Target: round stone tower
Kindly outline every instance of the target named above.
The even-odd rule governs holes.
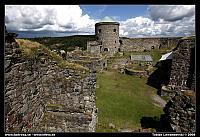
[[[112,55],[120,50],[119,47],[120,46],[119,39],[119,23],[114,21],[111,17],[108,17],[106,16],[99,22],[95,24],[95,30],[96,40],[100,45],[100,52],[103,53],[107,53]]]

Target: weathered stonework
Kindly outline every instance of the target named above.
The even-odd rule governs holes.
[[[97,119],[97,114],[95,102],[96,74],[92,73],[87,74],[86,72],[67,68],[66,69],[59,67],[55,61],[51,61],[47,56],[39,56],[36,58],[26,58],[22,55],[18,44],[15,40],[16,35],[14,34],[6,33],[5,40],[5,88],[5,126],[6,132],[94,132],[95,130]]]
[[[99,71],[107,68],[107,59],[103,58],[98,54],[97,53],[94,57],[94,54],[90,54],[90,52],[88,55],[88,52],[78,51],[71,51],[73,52],[68,52],[66,58],[67,61],[74,63],[76,63],[88,68],[93,71]]]
[[[96,41],[88,41],[87,44],[87,51],[91,53],[91,54],[95,54],[100,53],[100,47],[103,45],[101,45]]]
[[[195,73],[194,75],[195,69],[195,55],[194,57],[195,51],[195,44],[194,39],[187,39],[185,40],[180,40],[180,41],[175,50],[173,53],[172,64],[171,70],[170,79],[168,87],[172,88],[170,89],[180,90],[189,89],[193,88],[194,90],[195,79],[194,81]]]
[[[129,38],[125,38],[123,37],[119,38],[119,23],[117,22],[111,21],[107,22],[100,22],[95,24],[95,33],[96,41],[88,41],[87,44],[87,51],[88,51],[93,54],[103,53],[110,54],[111,56],[115,53],[120,52],[141,51],[147,50],[158,49],[173,49],[177,44],[180,37],[174,38]]]
[[[164,116],[166,122],[168,123],[164,123],[171,126],[172,131],[179,132],[196,132],[196,116],[195,101],[196,99],[193,91],[184,91],[188,93],[177,92],[175,96],[167,103],[164,109],[165,114],[165,118]],[[170,129],[166,129],[169,131],[170,131]],[[161,125],[164,126],[166,125]]]
[[[97,41],[103,46],[101,47],[100,45],[100,51],[102,52],[106,52],[104,53],[108,52],[112,54],[116,53],[117,51],[118,53],[119,45],[120,45],[119,40],[119,23],[115,22],[100,22],[95,24],[95,32]]]
[[[103,53],[107,54],[112,55],[117,52],[120,51],[119,34],[119,23],[117,22],[100,22],[95,24],[95,33],[96,41],[91,41],[87,42],[87,50],[91,52],[92,53]]]
[[[120,38],[120,49],[122,52],[135,51],[154,50],[152,49],[171,49],[175,47],[177,45],[178,41],[179,38]]]

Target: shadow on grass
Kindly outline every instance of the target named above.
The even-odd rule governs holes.
[[[172,60],[163,60],[165,61],[161,61],[156,64],[156,65],[154,66],[158,68],[148,77],[148,80],[146,84],[155,88],[158,89],[157,93],[158,95],[162,94],[159,92],[161,92],[160,90],[162,85],[167,85],[169,82],[170,77],[171,69]]]
[[[160,125],[160,121],[158,117],[143,117],[140,119],[141,127],[144,128],[152,128],[156,129],[156,131],[159,129]]]
[[[148,128],[152,128],[156,130],[156,132],[173,132],[173,131],[170,126],[167,118],[165,114],[163,114],[162,113],[161,118],[155,117],[157,116],[151,117],[143,117],[140,119],[141,127],[144,129]]]

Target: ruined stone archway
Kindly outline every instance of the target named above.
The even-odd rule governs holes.
[[[105,50],[107,53],[108,49],[109,48],[104,48],[104,52]]]

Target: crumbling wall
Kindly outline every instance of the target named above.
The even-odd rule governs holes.
[[[101,47],[103,46],[101,45],[96,41],[88,41],[87,44],[87,51],[91,53],[91,54],[94,53],[92,54],[97,54],[101,52],[100,46]]]
[[[66,69],[59,67],[55,61],[47,60],[42,60],[39,55],[38,58],[26,58],[22,55],[18,45],[15,40],[16,35],[14,34],[6,33],[5,40],[5,92],[5,131],[8,132],[94,132],[95,130],[97,119],[97,114],[95,100],[96,74],[67,68]]]
[[[171,129],[172,130],[168,129],[168,131],[183,132],[196,132],[196,115],[195,117],[196,109],[196,96],[194,90],[195,92],[195,39],[191,37],[192,38],[185,38],[180,40],[173,52],[172,64],[171,69],[170,79],[167,88],[161,88],[164,90],[168,91],[168,96],[170,96],[169,100],[164,109],[165,114],[164,115],[165,122],[163,126],[166,125],[170,125]]]
[[[107,60],[101,59],[97,59],[99,60],[89,61],[91,60],[86,61],[80,60],[74,60],[71,62],[76,63],[88,68],[93,71],[100,71],[107,68]]]
[[[163,124],[166,124],[161,126],[165,127],[164,126],[169,124],[172,130],[172,131],[179,132],[196,132],[196,119],[195,112],[196,114],[195,104],[196,106],[195,101],[196,99],[193,91],[186,91],[185,93],[179,92],[177,92],[175,96],[167,103],[164,109],[165,114],[164,117],[166,123]],[[166,129],[169,131],[171,131],[170,129]]]
[[[128,51],[140,51],[156,49],[171,49],[176,46],[178,42],[178,38],[120,38],[120,50],[125,52]]]
[[[192,85],[192,80],[194,85],[194,72],[195,66],[194,68],[195,63],[195,59],[194,52],[195,43],[194,40],[180,40],[179,44],[177,45],[176,49],[173,53],[172,64],[171,70],[170,79],[168,87],[169,87],[172,89],[180,90],[185,89],[191,89]]]
[[[107,59],[103,58],[102,57],[97,55],[96,53],[95,57],[92,53],[92,55],[85,52],[68,52],[66,58],[67,61],[79,64],[90,69],[90,70],[95,71],[103,70],[103,69],[107,68]]]

